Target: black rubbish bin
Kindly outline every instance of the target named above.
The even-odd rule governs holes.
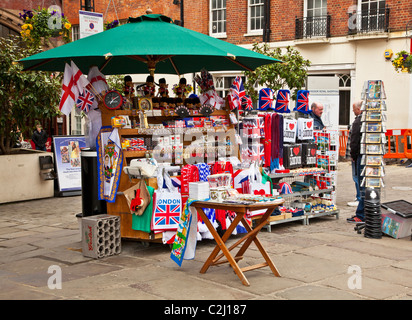
[[[107,210],[106,201],[98,199],[98,183],[97,160],[97,151],[86,148],[81,150],[81,176],[82,198],[82,215],[83,217],[101,214],[106,214]]]

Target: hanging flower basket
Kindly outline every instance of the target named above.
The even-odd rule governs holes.
[[[392,64],[397,72],[399,72],[412,73],[412,54],[404,50],[402,50],[396,54],[396,58],[392,61]]]
[[[68,19],[64,15],[64,14],[53,10],[49,10],[45,8],[39,10],[23,10],[23,13],[20,13],[20,17],[23,21],[20,33],[23,39],[30,45],[35,47],[40,46],[48,46],[48,38],[57,38],[61,37],[65,43],[70,42],[71,29],[71,25]]]

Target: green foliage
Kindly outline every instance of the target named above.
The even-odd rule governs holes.
[[[123,94],[124,80],[124,75],[109,75],[111,76],[107,76],[107,82],[110,89],[114,89],[118,91]]]
[[[39,49],[32,49],[21,46],[21,39],[18,37],[0,38],[0,141],[0,149],[3,154],[9,154],[11,146],[15,144],[15,136],[14,132],[18,126],[22,132],[31,131],[34,129],[27,127],[29,119],[36,119],[49,118],[58,114],[58,104],[60,99],[61,85],[61,75],[57,77],[56,75],[49,72],[23,72],[21,64],[16,61],[33,54],[37,53]]]
[[[258,84],[263,87],[270,88],[276,93],[277,90],[288,88],[291,92],[291,97],[296,100],[297,91],[304,86],[307,75],[307,69],[310,65],[310,61],[303,58],[297,50],[289,46],[287,47],[284,53],[280,48],[270,49],[267,43],[261,45],[256,43],[252,46],[254,51],[277,59],[282,61],[284,63],[277,63],[266,65],[259,67],[253,72],[245,72],[246,79],[245,88],[246,91],[254,101],[258,100],[258,93],[255,89],[255,85]]]

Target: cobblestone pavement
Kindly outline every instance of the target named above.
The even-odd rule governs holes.
[[[370,239],[354,231],[354,225],[346,223],[346,219],[354,214],[354,209],[345,204],[354,199],[354,186],[349,162],[340,162],[338,171],[337,204],[340,211],[339,218],[332,216],[311,219],[307,226],[298,221],[272,226],[271,232],[261,231],[259,237],[282,276],[276,278],[267,267],[245,273],[251,286],[243,286],[239,279],[227,264],[211,267],[205,275],[198,272],[214,246],[214,241],[208,240],[198,242],[195,260],[185,260],[180,268],[170,258],[170,249],[168,245],[152,242],[148,247],[138,241],[122,240],[122,250],[120,254],[100,259],[87,258],[82,255],[80,234],[76,214],[81,212],[81,196],[41,199],[0,205],[0,299],[32,300],[37,299],[128,299],[151,300],[195,299],[204,300],[319,300],[328,299],[351,300],[412,299],[412,242],[410,238],[396,239],[386,236],[381,239]],[[411,201],[412,197],[412,169],[398,164],[386,166],[385,188],[381,195],[383,202],[402,199]],[[251,246],[240,263],[242,267],[263,261],[256,246]],[[57,270],[61,270],[62,282],[61,288],[52,288],[54,276],[58,275]],[[235,242],[240,236],[232,236],[228,242]]]

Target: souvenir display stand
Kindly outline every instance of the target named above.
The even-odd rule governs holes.
[[[259,163],[260,171],[271,179],[272,195],[280,195],[286,202],[268,218],[267,229],[271,232],[271,225],[295,221],[300,221],[305,225],[309,224],[309,219],[324,216],[334,216],[339,219],[339,211],[336,206],[336,196],[335,191],[337,175],[337,163],[338,155],[337,151],[338,135],[336,131],[326,130],[318,131],[313,129],[313,120],[305,115],[298,114],[284,114],[275,112],[269,108],[267,111],[250,112],[239,121],[243,124],[242,136],[241,159],[242,163]],[[253,222],[258,217],[252,217]],[[251,189],[252,193],[257,191]]]
[[[361,108],[362,112],[361,125],[361,136],[360,153],[362,157],[361,162],[361,179],[360,183],[361,189],[361,195],[364,199],[365,209],[364,207],[365,221],[361,224],[357,224],[355,230],[359,232],[364,227],[364,235],[369,238],[380,239],[383,232],[387,233],[387,226],[391,224],[392,220],[386,217],[382,218],[381,211],[381,191],[384,186],[384,159],[386,138],[385,136],[386,128],[385,124],[386,118],[386,96],[382,80],[369,80],[364,83],[362,94],[363,102]]]
[[[361,125],[361,145],[360,152],[362,156],[361,163],[364,167],[361,173],[362,179],[361,186],[367,188],[372,187],[380,190],[384,185],[383,176],[384,178],[384,159],[386,138],[385,134],[386,130],[385,120],[386,122],[386,97],[383,82],[379,80],[373,81],[370,80],[365,82],[362,94],[363,102],[361,108],[362,112]]]
[[[227,97],[223,99],[217,96],[209,73],[203,69],[200,77],[194,79],[200,84],[201,92],[199,96],[170,98],[147,96],[132,97],[113,108],[107,106],[117,95],[108,91],[113,97],[99,104],[102,120],[102,128],[107,127],[117,134],[121,150],[122,169],[119,175],[115,200],[107,201],[107,214],[121,217],[121,238],[139,239],[144,242],[157,241],[171,244],[175,237],[180,213],[188,200],[200,200],[209,199],[221,203],[272,202],[283,198],[282,205],[277,206],[264,222],[269,232],[273,224],[295,221],[300,221],[305,225],[309,224],[309,219],[326,215],[340,217],[335,204],[335,196],[337,157],[337,132],[313,130],[313,120],[306,115],[285,113],[273,108],[270,91],[266,90],[261,96],[258,110],[253,110],[251,101],[241,99],[242,85],[240,76],[236,78]],[[150,228],[143,231],[133,228],[133,221],[141,204],[147,201],[139,194],[147,189],[140,187],[142,179],[153,191],[153,204]],[[215,229],[227,230],[235,219],[237,213],[226,210],[205,211]],[[135,168],[136,161],[155,161],[156,171],[144,174]],[[154,204],[165,203],[162,197],[172,203],[173,199],[161,193],[164,188],[174,191],[179,199],[179,206],[163,206]],[[252,225],[258,224],[265,210],[258,210],[245,215],[245,221]],[[210,239],[214,233],[206,230],[205,221],[199,220],[198,233]],[[234,233],[248,233],[241,223],[237,228],[231,227]],[[279,102],[287,100],[288,94],[282,91],[282,97],[278,97]],[[174,226],[165,224],[166,219],[174,221]],[[172,210],[178,210],[179,214],[171,217]]]
[[[234,126],[229,121],[228,112],[225,108],[218,110],[202,110],[199,105],[194,106],[191,99],[186,99],[184,104],[179,98],[169,98],[162,109],[159,108],[158,99],[147,99],[151,105],[148,110],[140,110],[138,100],[147,98],[142,97],[134,99],[134,106],[129,109],[109,109],[102,103],[98,104],[102,117],[102,126],[116,126],[116,121],[122,122],[118,129],[119,137],[122,144],[123,168],[129,166],[132,160],[150,158],[163,159],[174,172],[173,179],[180,179],[180,168],[187,163],[188,159],[192,160],[196,157],[216,160],[219,155],[219,148],[223,148],[226,152],[230,146],[214,140],[222,131],[223,135]],[[112,215],[118,215],[121,219],[121,237],[136,240],[162,242],[162,232],[145,232],[132,229],[132,223],[133,217],[127,200],[123,192],[138,184],[143,177],[147,185],[158,190],[157,177],[144,177],[139,173],[133,173],[122,169],[115,202],[107,202],[107,214]],[[182,108],[188,106],[183,114],[177,114],[176,109],[178,103]],[[185,134],[197,141],[184,141]],[[190,127],[185,126],[190,121]]]

